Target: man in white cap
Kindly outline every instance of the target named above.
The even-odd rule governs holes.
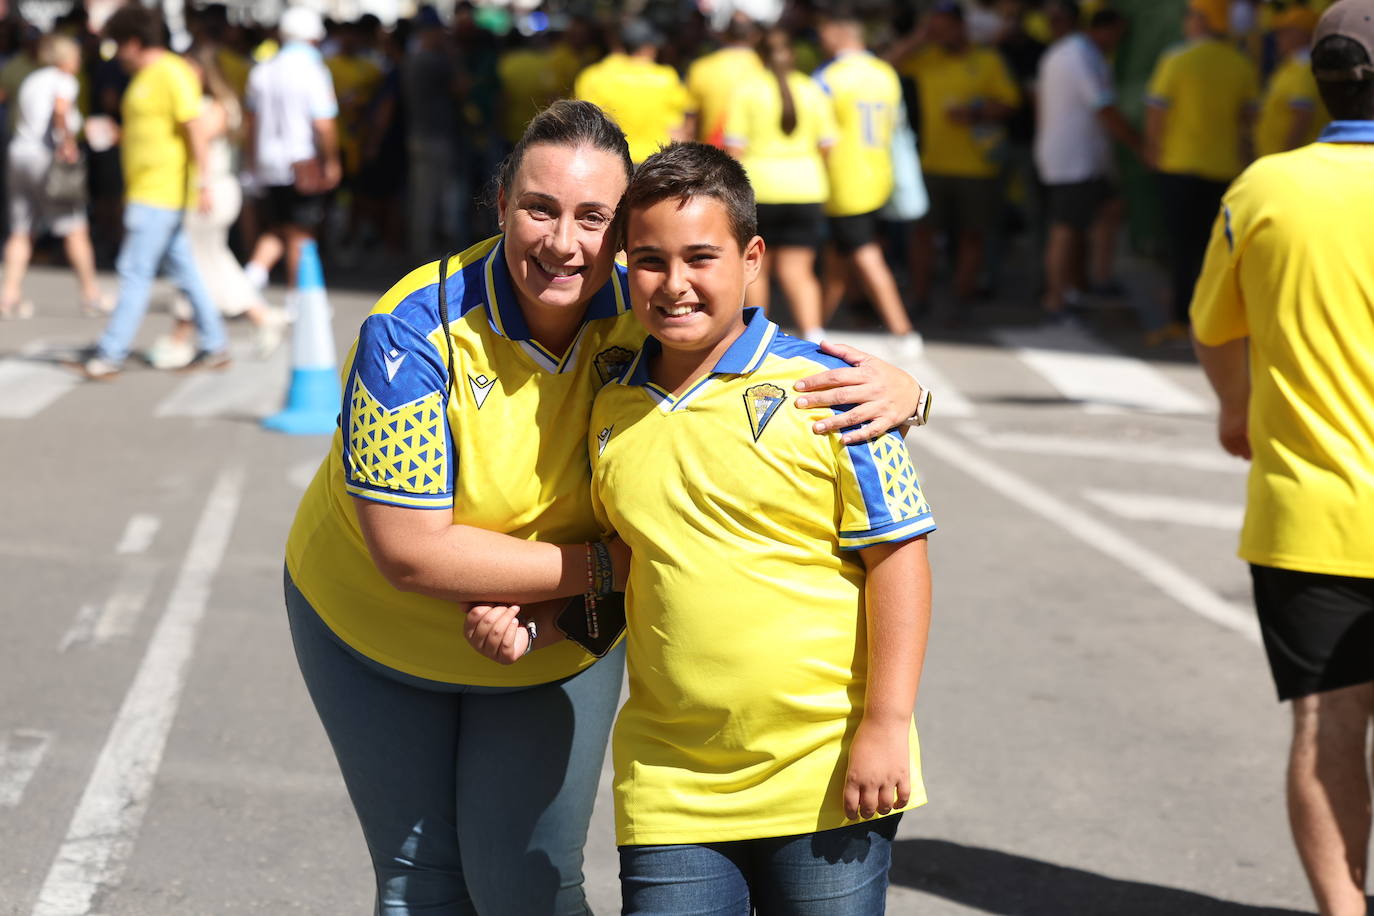
[[[255,66],[249,77],[246,96],[245,167],[262,193],[264,235],[259,239],[247,270],[260,287],[273,266],[285,252],[288,283],[294,282],[301,244],[314,238],[324,217],[328,195],[339,183],[341,172],[336,124],[338,108],[332,80],[317,44],[326,36],[321,14],[308,7],[292,6],[283,13],[278,28],[282,47],[274,57]]]
[[[1240,556],[1250,563],[1260,627],[1280,701],[1292,700],[1294,723],[1287,778],[1288,809],[1294,840],[1323,916],[1363,916],[1371,826],[1371,791],[1367,737],[1374,715],[1374,409],[1374,237],[1367,222],[1374,211],[1374,0],[1340,0],[1324,14],[1315,31],[1311,62],[1319,93],[1333,119],[1314,144],[1259,159],[1226,191],[1191,307],[1196,351],[1220,402],[1219,438],[1226,451],[1252,461]]]

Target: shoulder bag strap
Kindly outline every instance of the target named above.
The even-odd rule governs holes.
[[[446,278],[449,263],[453,255],[447,252],[440,263],[439,272],[438,307],[447,354],[447,365],[449,373],[449,383],[450,395],[456,383],[456,376],[453,346],[449,328],[448,306],[447,299]]]

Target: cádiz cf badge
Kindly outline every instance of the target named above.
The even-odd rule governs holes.
[[[786,395],[783,389],[773,384],[760,384],[747,389],[743,395],[747,414],[755,442],[759,439],[770,420],[786,399]]]
[[[593,361],[602,386],[620,377],[633,360],[635,355],[633,351],[623,347],[615,346],[599,352]]]

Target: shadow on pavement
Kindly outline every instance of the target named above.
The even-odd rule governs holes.
[[[1274,907],[1260,907],[1229,902],[1193,892],[1115,878],[990,849],[960,845],[945,840],[898,840],[894,845],[891,883],[908,887],[990,913],[1029,916],[1179,916],[1302,916],[1306,912]]]

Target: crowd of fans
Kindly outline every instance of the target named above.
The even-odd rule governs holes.
[[[793,0],[778,23],[765,28],[738,17],[716,32],[702,15],[599,20],[553,15],[511,20],[463,2],[445,19],[430,6],[388,27],[370,14],[352,22],[324,21],[317,41],[337,100],[331,148],[339,173],[312,219],[327,261],[394,269],[468,245],[497,231],[487,194],[497,166],[533,115],[557,98],[580,97],[601,104],[625,130],[636,162],[668,140],[693,138],[725,147],[745,162],[756,186],[772,272],[800,331],[814,337],[847,297],[865,300],[889,330],[920,345],[912,323],[961,324],[973,301],[988,294],[1011,243],[1022,232],[1038,252],[1035,294],[1048,322],[1074,323],[1072,308],[1085,296],[1121,296],[1114,260],[1123,211],[1119,165],[1131,158],[1153,173],[1172,300],[1144,326],[1149,344],[1186,339],[1186,308],[1221,193],[1251,157],[1299,146],[1313,139],[1325,120],[1304,55],[1322,1],[1190,0],[1180,26],[1183,43],[1161,55],[1147,90],[1146,116],[1135,124],[1117,103],[1112,53],[1132,27],[1131,16],[1105,2],[983,0],[864,4],[842,11],[819,1]],[[70,210],[15,205],[41,178],[34,136],[44,137],[51,159],[71,158],[82,118],[118,122],[130,76],[79,6],[54,24],[57,41],[12,18],[0,22],[0,94],[9,141],[6,271],[0,315],[30,313],[18,289],[32,238],[45,229],[63,237],[88,311],[110,307],[90,276],[91,259],[108,264],[120,248],[124,194],[118,145],[86,136],[89,236],[71,230]],[[223,168],[232,172],[245,139],[241,116],[253,71],[270,65],[283,43],[278,27],[239,22],[220,4],[187,11],[188,57],[210,97],[228,112]],[[244,200],[228,236],[259,290],[284,251],[290,268],[293,239],[287,234],[259,241],[276,207],[263,187],[244,174]],[[245,292],[221,310],[256,315],[270,345],[280,326],[259,296]],[[63,117],[25,112],[24,89],[40,78]],[[948,291],[939,283],[943,255],[949,261]],[[767,305],[768,289],[759,283],[754,304]]]

